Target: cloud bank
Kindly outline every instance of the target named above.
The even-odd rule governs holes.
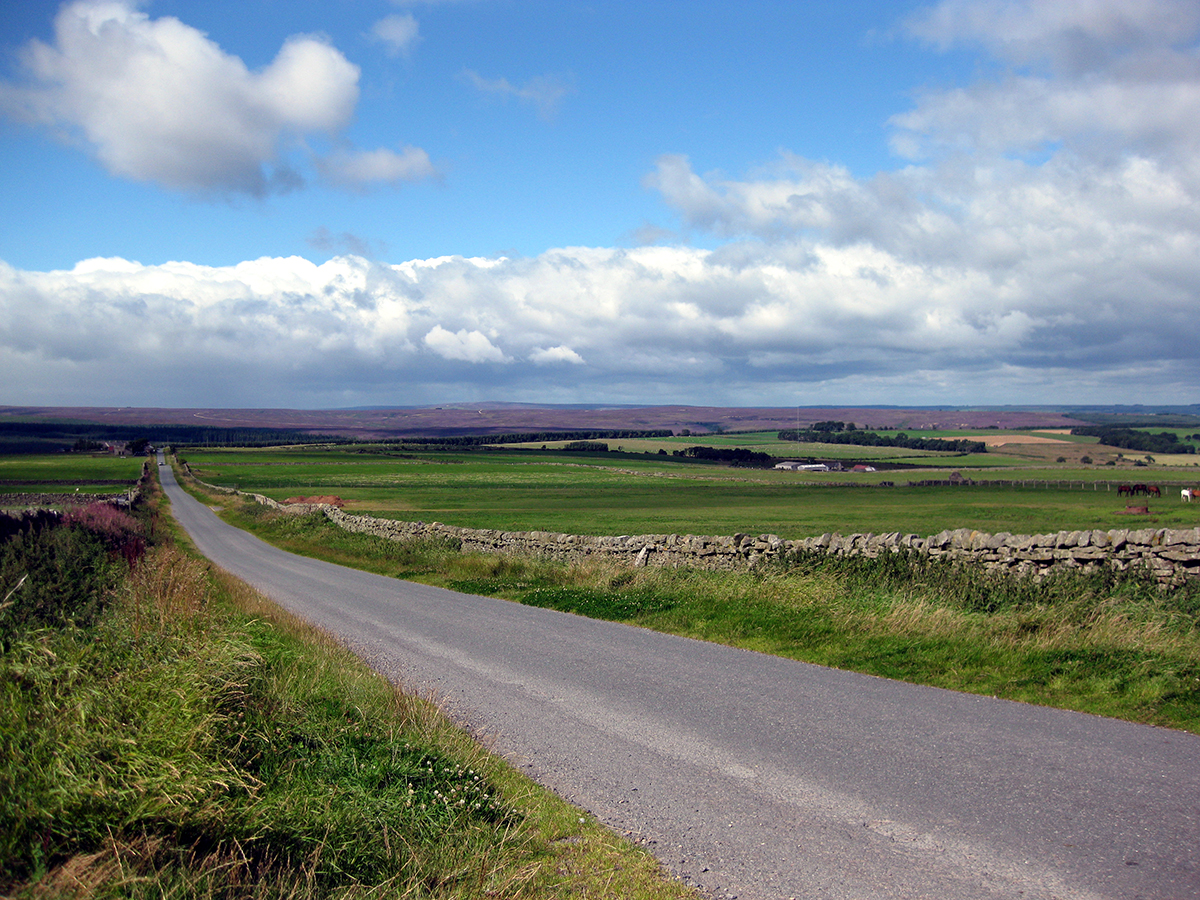
[[[907,33],[938,48],[971,43],[992,55],[992,72],[966,87],[924,91],[891,122],[893,144],[907,163],[864,179],[837,165],[782,152],[760,169],[740,176],[698,171],[684,154],[663,154],[645,179],[684,232],[702,235],[718,247],[560,248],[521,259],[444,258],[385,264],[346,254],[319,266],[302,259],[262,259],[227,268],[90,259],[69,271],[38,273],[0,267],[0,372],[21,373],[13,399],[29,403],[118,403],[132,395],[162,405],[322,406],[474,399],[740,404],[1195,403],[1200,377],[1200,53],[1200,13],[1192,3],[1102,0],[1066,5],[947,1],[906,22]],[[329,99],[310,108],[308,121],[335,123],[342,105]],[[337,71],[330,49],[308,44],[288,52],[311,53]],[[422,163],[375,159],[376,172]],[[250,171],[233,152],[228,171]],[[286,59],[272,79],[288,84]]]

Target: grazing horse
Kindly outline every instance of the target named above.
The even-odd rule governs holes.
[[[1132,486],[1127,484],[1123,484],[1118,487],[1118,496],[1132,496],[1133,492]]]
[[[1186,502],[1191,502],[1196,494],[1196,489],[1185,488],[1181,490],[1181,501]]]
[[[1157,498],[1161,498],[1161,492],[1160,488],[1156,485],[1150,485],[1146,487],[1146,492],[1148,496],[1152,496]]]

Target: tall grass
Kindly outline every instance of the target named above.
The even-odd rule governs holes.
[[[133,567],[100,536],[84,547],[125,570],[117,579],[103,565],[92,570],[96,591],[78,585],[93,616],[8,620],[0,660],[0,894],[16,897],[522,897],[594,896],[608,879],[624,897],[685,897],[688,892],[662,876],[655,862],[566,805],[542,793],[448,722],[433,703],[398,691],[333,642],[289,617],[256,593],[169,545],[153,546]],[[37,541],[81,526],[48,527]],[[54,570],[25,566],[36,580]],[[68,611],[75,601],[63,596],[57,607]]]

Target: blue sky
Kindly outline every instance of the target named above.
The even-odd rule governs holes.
[[[1200,287],[1200,6],[1177,0],[893,3],[440,1],[436,2],[107,2],[5,4],[0,10],[0,399],[0,404],[326,407],[486,400],[757,405],[1112,403],[1196,403]]]

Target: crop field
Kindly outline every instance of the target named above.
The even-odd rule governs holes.
[[[902,433],[912,438],[980,441],[988,446],[988,453],[965,455],[951,452],[829,443],[802,443],[780,440],[777,431],[751,433],[687,435],[647,439],[623,439],[606,441],[612,451],[646,454],[668,453],[698,445],[719,448],[740,448],[767,453],[778,458],[834,460],[924,466],[942,465],[968,469],[1027,467],[1040,464],[1060,466],[1094,465],[1131,466],[1136,460],[1146,461],[1144,453],[1101,445],[1095,436],[1072,435],[1065,429],[1043,430],[952,429],[907,431],[876,429],[874,433],[891,439]],[[1200,458],[1194,454],[1152,454],[1153,464],[1170,468],[1185,467],[1200,468]],[[534,442],[502,445],[506,449],[561,449],[568,440],[553,442]],[[1191,435],[1191,429],[1169,429],[1183,441]]]
[[[777,431],[729,434],[677,435],[672,437],[611,439],[604,441],[612,451],[657,454],[661,449],[668,454],[694,445],[718,448],[743,448],[758,452],[765,452],[779,458],[814,457],[832,459],[916,460],[926,463],[942,458],[948,459],[959,458],[959,454],[930,451],[900,450],[894,448],[822,443],[800,443],[780,440]],[[568,441],[532,442],[501,446],[528,449],[561,449]],[[958,438],[973,435],[973,433],[923,432],[922,436]],[[899,432],[879,431],[880,435],[893,436]]]
[[[988,483],[965,486],[909,486],[909,481],[948,479],[951,468],[900,469],[870,473],[797,473],[724,466],[654,454],[540,452],[510,449],[467,452],[412,452],[359,448],[352,450],[190,450],[184,455],[202,482],[260,493],[280,501],[303,496],[337,496],[348,511],[412,521],[435,521],[463,527],[590,534],[774,534],[791,539],[831,532],[899,532],[926,535],[963,526],[989,532],[1042,533],[1069,530],[1156,527],[1189,528],[1200,524],[1200,504],[1181,504],[1169,469],[1053,466],[971,469],[967,476]],[[1116,483],[1131,480],[1163,483],[1163,497],[1137,503],[1149,507],[1149,515],[1128,515],[1126,498],[1116,495]],[[957,458],[954,470],[966,469]]]
[[[122,458],[109,455],[67,454],[0,455],[0,504],[4,494],[19,493],[55,493],[74,492],[102,494],[119,492],[136,483],[141,473],[143,459],[134,457]]]

